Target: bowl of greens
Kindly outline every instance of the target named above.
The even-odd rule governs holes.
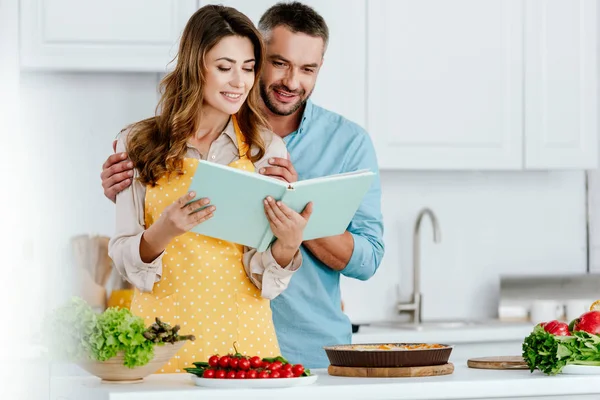
[[[172,326],[156,318],[154,323],[147,327],[141,317],[133,315],[129,309],[116,307],[110,308],[99,314],[94,312],[84,300],[74,297],[71,301],[53,312],[49,322],[50,331],[48,347],[53,358],[77,363],[81,367],[88,372],[101,378],[103,382],[141,382],[143,378],[157,371],[173,357],[183,347],[187,340],[195,340],[193,335],[179,335],[179,325]]]

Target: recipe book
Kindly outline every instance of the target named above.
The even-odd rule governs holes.
[[[368,170],[364,170],[316,178],[290,183],[262,175],[211,162],[200,160],[188,191],[196,191],[195,200],[207,197],[216,208],[212,218],[197,225],[190,231],[258,249],[259,252],[265,251],[275,238],[265,214],[263,200],[268,196],[281,201],[299,214],[309,202],[313,201],[313,212],[303,233],[303,241],[342,234],[347,228],[376,174]]]

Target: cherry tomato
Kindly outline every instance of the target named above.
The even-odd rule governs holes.
[[[266,361],[264,361],[263,363],[262,361],[261,368],[265,369],[270,370],[271,365],[272,364]]]
[[[215,378],[215,370],[211,369],[206,369],[203,374],[203,378]]]
[[[273,371],[281,370],[281,369],[283,365],[284,364],[279,361],[274,361],[270,366],[270,370]]]
[[[281,378],[294,378],[294,375],[292,371],[290,370],[283,370],[279,373],[281,374]]]
[[[269,378],[269,374],[270,375],[268,371],[264,370],[259,373],[258,374],[258,378]]]
[[[249,359],[251,368],[260,368],[262,364],[262,360],[260,357],[256,356],[253,357]]]
[[[280,372],[276,370],[277,371],[272,371],[270,375],[270,378],[281,378],[281,376]]]
[[[229,361],[229,366],[233,369],[237,369],[239,364],[239,359],[235,358],[230,358]]]
[[[237,371],[235,377],[237,379],[246,379],[246,371],[240,370],[241,371]]]
[[[289,364],[284,364],[282,367],[282,371],[287,371],[291,372],[292,370],[293,365],[288,363]]]
[[[209,366],[214,368],[217,367],[218,367],[219,361],[219,356],[215,355],[214,355],[210,357],[208,361]]]
[[[222,368],[227,368],[229,367],[230,357],[228,356],[224,356],[219,359],[219,366]]]
[[[304,371],[304,368],[302,364],[297,364],[292,367],[292,372],[296,378],[302,375]]]
[[[235,379],[236,377],[236,372],[234,371],[230,371],[226,373],[226,379]]]
[[[222,370],[220,369],[215,372],[214,378],[219,379],[224,379],[226,377],[226,373],[225,370]]]
[[[258,372],[255,370],[250,370],[246,372],[246,379],[256,379],[258,376]]]
[[[248,359],[244,358],[243,358],[239,360],[238,367],[241,370],[248,370],[250,367],[250,362]]]

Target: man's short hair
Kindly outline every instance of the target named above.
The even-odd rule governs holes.
[[[279,26],[284,26],[294,33],[302,33],[314,37],[321,37],[324,43],[324,52],[327,47],[329,36],[328,26],[322,16],[309,6],[296,1],[292,2],[281,2],[274,5],[265,12],[260,19],[258,25],[259,29],[267,41],[272,30]]]

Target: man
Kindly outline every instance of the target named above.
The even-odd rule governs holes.
[[[261,169],[259,173],[284,179],[289,182],[361,169],[378,170],[375,152],[369,136],[362,128],[339,115],[314,105],[309,99],[315,85],[328,42],[328,28],[322,17],[311,8],[298,2],[277,4],[266,11],[259,21],[259,27],[265,39],[267,60],[260,84],[263,109],[274,132],[285,140],[291,160],[275,158],[270,162],[271,166]],[[322,346],[351,343],[351,324],[341,309],[340,274],[362,280],[369,279],[378,269],[384,252],[382,216],[380,210],[380,182],[378,175],[345,233],[341,235],[304,242],[301,248],[304,261],[286,290],[271,302],[275,327],[283,356],[295,363],[301,363],[310,368],[326,368],[329,363]],[[103,168],[102,178],[106,196],[114,201],[117,194],[131,183],[131,170],[125,155],[116,154],[109,157]]]

